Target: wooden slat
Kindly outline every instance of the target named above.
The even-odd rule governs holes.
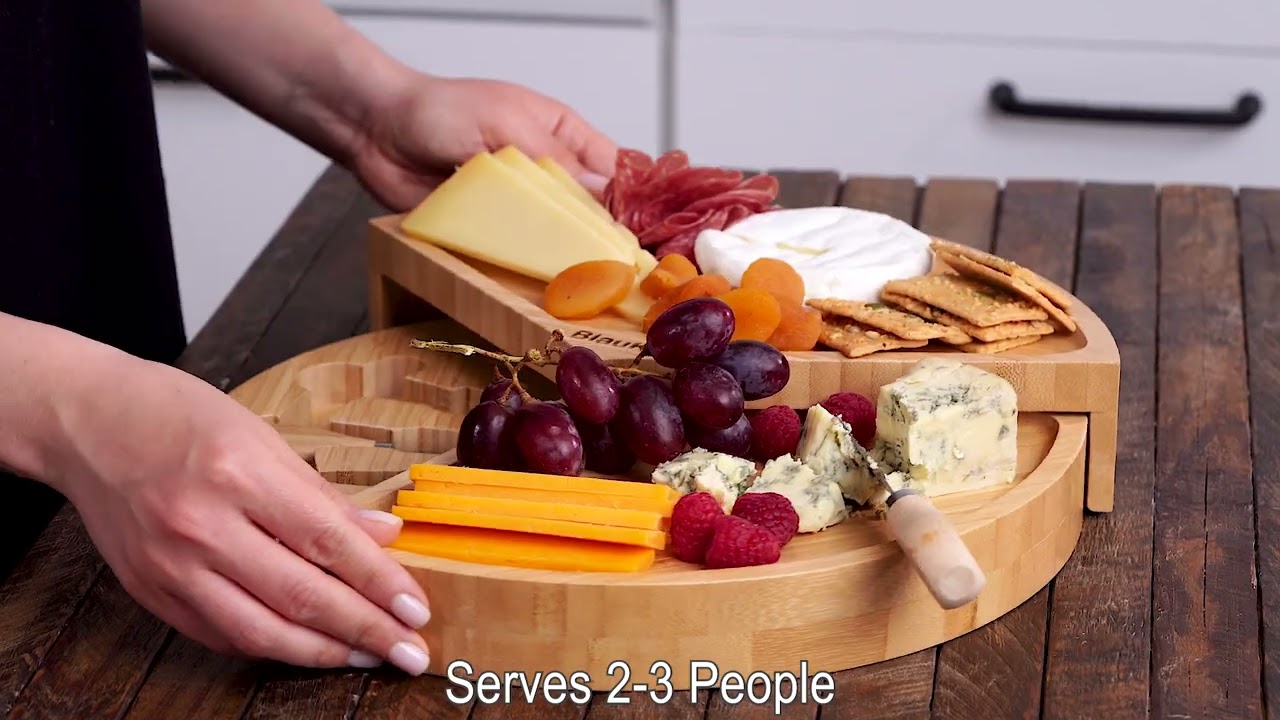
[[[708,717],[707,713],[709,698],[707,691],[700,692],[696,699],[692,697],[690,692],[677,692],[665,703],[657,704],[644,694],[621,692],[617,693],[612,701],[607,701],[605,693],[596,693],[585,716],[586,720],[702,720]],[[632,677],[635,678],[639,670],[647,671],[647,668],[637,669],[633,668]],[[654,692],[663,693],[659,688]]]
[[[1245,189],[1240,192],[1239,205],[1243,251],[1243,283],[1250,399],[1258,552],[1258,580],[1261,610],[1265,699],[1268,718],[1280,717],[1280,548],[1280,455],[1275,440],[1280,434],[1280,319],[1280,281],[1280,191]]]
[[[780,187],[777,204],[785,208],[799,208],[833,204],[833,200],[840,189],[841,179],[836,172],[813,172],[790,170],[772,170],[768,172],[779,180]],[[819,201],[819,198],[828,198],[824,201]]]
[[[530,703],[522,696],[518,703],[478,703],[474,705],[468,720],[581,720],[586,716],[590,701],[580,703],[576,701],[576,694],[566,688],[565,693],[568,697],[557,703],[552,703],[543,696],[539,696],[534,702]],[[426,717],[424,714],[416,717]]]
[[[1256,717],[1261,711],[1259,630],[1255,576],[1255,542],[1251,523],[1254,507],[1240,271],[1240,246],[1234,196],[1225,188],[1172,188],[1161,192],[1156,515],[1153,571],[1154,597],[1152,716],[1158,717]]]
[[[901,720],[927,717],[932,699],[936,649],[930,648],[912,654],[837,674],[834,702],[822,708],[822,720],[864,718],[879,718]],[[913,183],[910,187],[899,178],[880,178],[865,177],[848,179],[838,199],[841,204],[884,213],[907,222],[916,223],[919,193]],[[944,189],[942,199],[933,197],[928,200],[935,206],[948,202]]]
[[[939,648],[934,682],[933,717],[964,719],[979,717],[1035,717],[1039,715],[1050,588],[1045,588],[1001,618]],[[1010,182],[1003,191],[993,251],[1069,286],[1074,273],[1080,188],[1068,183]]]
[[[363,672],[334,670],[328,671],[311,671],[282,667],[258,691],[244,716],[246,720],[321,720],[351,717],[362,694],[366,678]]]
[[[1048,720],[1148,717],[1150,644],[1152,512],[1154,484],[1157,293],[1157,204],[1153,186],[1087,185],[1083,193],[1075,294],[1106,322],[1120,349],[1122,372],[1115,509],[1106,516],[1087,516],[1075,553],[1054,581],[1042,716]]]
[[[983,250],[990,250],[993,240],[995,219],[1000,194],[998,185],[993,181],[970,179],[944,179],[931,179],[927,184],[921,199],[917,225],[921,230],[934,236],[961,243]]]
[[[126,720],[147,720],[166,717],[175,708],[182,708],[181,720],[231,720],[240,718],[257,685],[264,664],[240,658],[214,655],[202,646],[180,634],[171,632],[169,641],[156,665],[146,679],[129,709]]]
[[[429,718],[443,720],[466,720],[471,709],[477,705],[473,702],[455,702],[446,694],[452,685],[443,677],[425,676],[410,679],[392,668],[382,668],[373,673],[354,716],[355,720],[415,720],[419,718]],[[515,709],[518,705],[499,705],[500,708]],[[455,688],[455,692],[463,692],[463,688]]]
[[[68,504],[62,507],[22,561],[16,567],[0,592],[0,716],[5,715],[46,657],[52,645],[103,568],[99,557],[72,506]]]

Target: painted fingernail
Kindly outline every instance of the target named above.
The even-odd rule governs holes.
[[[388,658],[393,664],[408,674],[416,676],[422,674],[427,668],[430,659],[424,650],[408,642],[398,642],[390,651]]]
[[[401,525],[403,521],[400,517],[383,511],[364,509],[359,512],[360,517],[376,522],[389,525]]]
[[[406,593],[401,593],[394,597],[391,604],[392,612],[404,623],[412,628],[416,629],[426,625],[430,618],[430,611],[423,603],[416,598]]]
[[[352,650],[349,655],[348,661],[348,665],[352,667],[369,669],[377,667],[382,664],[382,660],[376,656],[359,650]]]
[[[593,191],[602,191],[609,180],[605,176],[590,172],[586,172],[578,176],[577,180],[586,188]]]

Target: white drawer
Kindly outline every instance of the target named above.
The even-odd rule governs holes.
[[[659,150],[663,108],[660,78],[662,41],[656,28],[577,24],[521,23],[511,21],[358,16],[347,18],[352,25],[393,56],[418,69],[438,75],[492,78],[525,85],[568,104],[619,144],[639,148],[651,153]]]
[[[785,12],[779,12],[779,0],[701,0],[677,3],[677,26],[683,31],[717,30],[747,33],[811,33],[844,36],[881,33],[949,36],[955,38],[1015,38],[1066,41],[1102,41],[1280,48],[1280,4],[1270,0],[1222,0],[1212,3],[1196,0],[1076,0],[1061,3],[1025,2],[1018,0],[971,0],[957,3],[940,0],[787,0]]]
[[[578,22],[614,22],[651,23],[657,20],[660,0],[540,0],[534,4],[527,0],[325,0],[325,4],[345,14],[382,13],[469,16],[484,16],[537,19],[566,19]]]
[[[680,37],[676,143],[699,162],[758,167],[830,168],[863,174],[976,175],[1001,178],[1033,176],[1088,180],[1278,185],[1280,174],[1280,58],[1197,54],[1009,47],[873,40],[845,41],[775,37],[767,39],[688,34]],[[987,92],[995,80],[1013,81],[1019,92],[1031,99],[1156,108],[1230,109],[1240,92],[1253,89],[1262,97],[1262,112],[1246,127],[1169,126],[1007,117],[991,111]]]

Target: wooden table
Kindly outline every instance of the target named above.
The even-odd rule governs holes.
[[[782,717],[831,720],[859,718],[1176,718],[1276,716],[1280,689],[1280,513],[1280,295],[1274,227],[1280,233],[1280,191],[1024,182],[934,179],[921,188],[908,179],[856,178],[843,182],[833,173],[780,172],[785,206],[845,203],[910,219],[927,232],[997,251],[1071,288],[1109,324],[1122,352],[1122,396],[1115,512],[1087,517],[1078,549],[1055,582],[1004,618],[943,646],[838,675],[833,703],[789,706]],[[668,704],[607,705],[599,696],[588,705],[454,706],[442,678],[407,679],[393,670],[316,672],[247,663],[214,655],[176,634],[134,603],[103,565],[75,512],[64,507],[0,591],[0,711],[10,717],[141,718],[562,718],[772,718],[771,709],[684,696]],[[382,212],[342,170],[325,173],[184,355],[182,367],[224,389],[298,353],[367,329],[363,237],[366,219]]]

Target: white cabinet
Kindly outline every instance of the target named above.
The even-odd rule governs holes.
[[[156,82],[155,87],[157,121],[185,323],[189,339],[199,331],[324,168],[327,159],[204,85],[187,83]]]

